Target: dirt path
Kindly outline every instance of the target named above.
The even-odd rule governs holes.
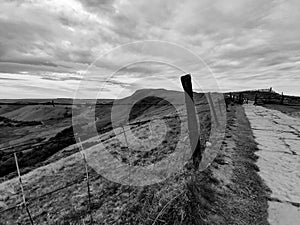
[[[300,218],[300,147],[300,119],[291,117],[279,111],[269,109],[259,106],[245,105],[245,112],[251,124],[255,140],[258,144],[259,151],[256,153],[259,157],[257,164],[260,169],[259,174],[263,179],[272,192],[271,196],[268,203],[269,207],[268,211],[269,215],[268,219],[271,225],[294,225],[299,224]]]

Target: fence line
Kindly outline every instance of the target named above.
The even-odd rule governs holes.
[[[38,142],[28,142],[24,144],[11,145],[7,147],[1,148],[0,147],[0,151],[6,151],[8,149],[14,148],[22,146],[33,145],[38,144]],[[151,119],[147,119],[149,120],[142,120],[139,122],[128,123],[128,125],[135,125],[140,123],[147,122],[151,121]],[[206,102],[208,103],[194,103],[195,107],[201,105],[207,105],[210,103]],[[164,116],[159,119],[165,119],[172,118],[175,116]],[[152,104],[148,103],[150,104],[144,104],[146,105],[157,106],[157,104]],[[117,105],[135,105],[133,104],[114,104]],[[187,117],[187,115],[181,115],[183,116],[178,116],[181,117]],[[177,105],[186,106],[183,104],[179,104]],[[8,152],[12,154],[15,152],[11,151],[13,152]],[[171,105],[175,105],[177,104],[173,104]],[[22,150],[23,151],[26,149]],[[18,152],[17,150],[16,152]]]
[[[21,188],[21,192],[13,194],[13,196],[15,195],[22,194],[22,197],[23,201],[15,204],[15,205],[8,208],[4,210],[0,211],[0,214],[18,207],[22,204],[25,206],[28,216],[32,225],[34,225],[34,223],[28,207],[28,205],[32,204],[32,202],[43,197],[50,195],[56,192],[61,191],[72,186],[77,184],[77,185],[81,183],[85,179],[81,180],[72,182],[62,187],[33,198],[28,198],[26,202],[26,200],[23,186],[21,177],[16,153],[21,152],[26,150],[27,149],[23,149],[9,152],[5,152],[5,150],[18,147],[22,145],[18,145],[12,146],[10,145],[9,147],[4,149],[0,149],[0,151],[2,151],[7,154],[14,154],[15,159],[18,173],[19,180]],[[79,148],[81,155],[82,153],[84,163],[85,165],[85,170],[87,183],[89,207],[90,219],[91,217],[91,222],[93,222],[91,202],[91,195],[89,177],[88,169],[86,160],[85,155],[83,151],[83,147],[80,138],[79,139]],[[153,119],[149,119],[136,122],[132,123],[128,123],[128,125],[137,125],[143,123],[151,122],[154,119],[159,119],[157,118],[151,118]],[[171,116],[164,116],[159,118],[160,119],[167,119],[179,117],[179,118],[183,117],[187,117],[187,115],[175,115]],[[122,133],[124,133],[126,144],[127,142],[126,132],[123,125],[121,125],[121,126],[123,130],[124,131],[114,135],[119,135]],[[134,105],[132,104],[112,104],[103,103],[99,104],[95,104],[98,105]],[[207,105],[211,102],[208,101],[207,103],[194,103],[195,107],[201,105]],[[165,103],[163,104],[148,104],[143,103],[137,105],[169,105]],[[38,143],[28,143],[24,145],[36,144]],[[174,105],[179,105],[184,106],[184,104],[171,104]],[[201,112],[197,112],[198,115]],[[81,105],[85,105],[87,104],[83,104]],[[96,177],[100,177],[100,174],[99,176]]]
[[[10,149],[12,148],[21,146],[22,145],[18,145],[14,146],[9,146],[8,148],[4,148],[0,149],[0,151],[1,151],[6,154],[12,154],[24,151],[28,149],[30,148],[26,148],[18,150],[17,150],[6,152],[4,152],[8,150],[6,149]],[[142,123],[146,123],[149,122],[154,119],[155,120],[156,119],[158,118],[153,118],[153,119],[141,120],[137,122],[129,123],[126,124],[129,125],[138,125]],[[163,117],[161,118],[163,119],[167,119],[174,118],[177,116],[165,116]],[[178,116],[179,117],[186,117],[186,115],[182,115],[184,116]],[[108,131],[113,130],[113,128],[109,129],[107,129]],[[106,131],[106,129],[102,129],[104,130],[98,130],[101,131]],[[121,134],[123,132],[116,134],[117,135]],[[25,146],[27,146],[26,144]]]
[[[54,193],[65,189],[77,184],[81,183],[83,181],[75,181],[68,184],[63,187],[59,188],[41,195],[33,198],[28,198],[27,201],[30,206],[30,204],[31,202],[46,196],[50,195]],[[22,202],[18,202],[20,203],[16,203],[15,205],[1,211],[0,210],[0,214],[10,210],[12,210],[18,207],[19,207]],[[126,135],[127,129],[126,131],[122,125],[123,131],[119,132],[120,133],[115,134],[116,136],[122,134]],[[128,124],[130,125],[134,125],[140,123],[145,123],[150,121],[152,120],[146,120],[144,121],[140,121],[136,123],[132,124]],[[17,152],[21,152],[25,150],[23,148],[22,150],[13,152],[9,152],[16,155]],[[21,191],[10,196],[15,196],[23,193],[23,191]],[[82,148],[83,149],[82,143],[79,137],[81,149]],[[174,116],[169,116],[166,118],[174,118]],[[82,154],[82,150],[80,150],[81,155]],[[86,164],[86,160],[85,158],[85,162]],[[96,177],[100,177],[100,174],[99,176]],[[155,118],[153,119],[158,119],[156,118]],[[90,194],[89,195],[90,197]]]
[[[28,198],[29,203],[30,205],[30,201],[34,201],[35,200],[52,194],[56,192],[67,188],[73,185],[78,184],[78,181],[76,181],[66,185],[67,186],[62,187],[44,194],[34,198]],[[151,122],[152,120],[159,119],[169,119],[179,117],[187,117],[187,115],[183,115],[179,116],[166,116],[159,118],[155,118],[144,120],[139,120],[133,123],[128,123],[128,125],[137,125],[143,123]],[[17,150],[9,152],[5,152],[5,150],[2,150],[4,153],[9,154],[14,154],[25,151],[27,149],[19,149],[21,150]],[[17,204],[6,209],[1,211],[0,212],[1,213],[11,210],[19,206],[20,204],[21,203],[17,203]],[[125,130],[123,126],[121,126],[123,129],[124,130],[120,132],[115,134],[117,136],[121,134],[124,134],[126,139],[126,132],[129,130]],[[23,193],[21,192],[23,191],[19,192],[18,192],[11,195],[9,196],[16,196]],[[10,146],[6,149],[10,149],[15,147],[19,147],[21,145],[16,145],[14,146]],[[82,143],[80,140],[80,144],[82,148]],[[29,145],[30,143],[26,144]]]

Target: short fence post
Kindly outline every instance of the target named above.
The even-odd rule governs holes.
[[[80,150],[81,155],[82,155],[85,166],[86,178],[87,182],[88,198],[89,207],[88,210],[90,215],[91,223],[92,225],[93,223],[92,211],[91,204],[91,198],[90,187],[89,178],[88,167],[86,159],[83,148],[80,137],[78,137]]]
[[[29,210],[27,206],[24,190],[22,181],[19,168],[18,161],[16,153],[14,153],[15,162],[17,169],[18,176],[21,189],[22,194],[23,202],[24,205],[30,220],[31,224],[34,225],[34,223]]]
[[[193,152],[193,156],[192,154],[194,168],[197,169],[202,158],[202,154],[200,144],[200,137],[198,129],[198,124],[193,96],[192,84],[191,80],[191,76],[192,75],[188,74],[181,77],[181,81],[183,88],[185,92],[185,99],[187,112],[188,124],[190,142],[191,148]]]

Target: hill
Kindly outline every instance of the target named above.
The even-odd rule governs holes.
[[[223,142],[219,154],[205,171],[200,171],[193,167],[189,155],[184,155],[186,150],[190,148],[187,125],[187,117],[178,117],[185,109],[183,93],[160,90],[141,90],[126,98],[112,101],[98,101],[95,107],[85,104],[76,106],[72,112],[73,124],[70,117],[51,119],[45,114],[42,125],[25,124],[19,127],[5,127],[4,139],[1,143],[1,152],[5,153],[0,164],[7,163],[4,168],[11,168],[0,184],[0,223],[21,224],[30,224],[27,213],[22,205],[22,196],[11,155],[16,150],[20,150],[18,154],[28,207],[35,224],[88,224],[93,220],[95,224],[227,224],[249,224],[253,221],[258,221],[263,225],[267,224],[266,217],[267,190],[258,176],[253,152],[257,149],[242,107],[238,105],[230,105],[227,114],[228,118],[225,137],[221,134],[215,138]],[[174,160],[167,164],[168,171],[160,171],[159,176],[164,177],[170,173],[169,178],[153,185],[134,186],[117,183],[98,173],[95,167],[88,166],[90,191],[88,196],[84,161],[75,143],[73,129],[84,133],[83,142],[86,158],[91,161],[98,159],[103,152],[109,152],[113,158],[101,157],[102,161],[97,161],[97,167],[105,171],[107,164],[111,169],[111,163],[116,160],[124,165],[138,166],[139,170],[149,168],[157,172],[165,158],[173,155],[174,151],[179,151],[186,160],[180,169],[174,166]],[[204,94],[195,93],[195,99],[198,123],[200,127],[201,150],[205,148],[213,127],[210,107]],[[115,174],[124,180],[131,176],[131,171],[122,170]],[[141,173],[136,179],[144,180],[147,174]],[[128,112],[127,124],[124,124],[124,112]],[[91,130],[95,125],[97,130],[97,137]],[[9,123],[13,120],[5,118],[5,123]],[[129,125],[125,130],[121,129],[123,125]],[[125,136],[129,137],[126,144]]]

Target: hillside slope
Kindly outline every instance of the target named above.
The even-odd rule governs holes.
[[[267,204],[268,192],[257,172],[257,168],[254,163],[256,159],[254,153],[257,149],[253,139],[251,129],[241,106],[230,106],[227,123],[226,136],[219,154],[208,169],[203,172],[193,170],[188,162],[182,170],[175,173],[165,181],[157,184],[143,187],[132,187],[111,182],[95,172],[93,168],[89,167],[92,203],[92,216],[96,224],[217,224],[267,224]],[[80,224],[89,222],[88,201],[83,160],[79,153],[65,157],[63,152],[72,151],[77,146],[73,145],[68,147],[49,158],[49,164],[34,170],[23,176],[27,198],[34,221],[38,224]],[[123,133],[117,134],[111,129],[100,135],[100,139],[89,139],[85,141],[87,158],[97,154],[103,143],[116,158],[126,163],[133,163],[146,166],[165,157],[173,151],[172,144],[175,140],[168,137],[167,142],[147,154],[138,154],[134,151],[128,152],[118,140],[123,139]],[[13,206],[21,201],[19,184],[16,178],[0,184],[0,190],[3,209]],[[0,219],[13,223],[30,224],[24,208],[16,207],[1,213]],[[204,144],[210,131],[210,118],[209,108],[207,104],[201,105],[201,115],[199,119],[203,134],[202,145]],[[149,124],[145,122],[132,127],[133,133],[138,134],[141,140],[149,135]],[[176,123],[175,117],[169,121],[168,129],[174,133],[174,129],[172,121]],[[159,123],[151,129],[157,134],[161,133]],[[189,148],[189,141],[180,143],[180,149]],[[150,116],[152,112],[148,107],[144,109]],[[137,142],[132,147],[140,148]]]

